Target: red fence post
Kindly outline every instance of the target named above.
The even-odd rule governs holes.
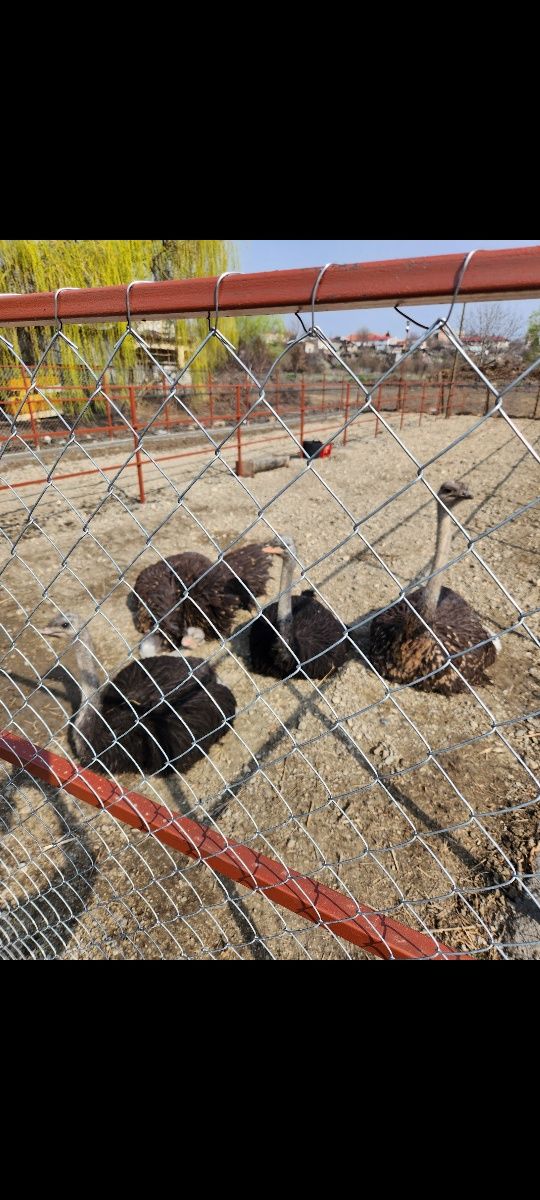
[[[449,390],[446,409],[446,413],[445,415],[447,419],[450,417],[451,413],[453,397],[453,385],[451,382]]]
[[[345,446],[347,442],[348,429],[346,425],[349,416],[350,394],[350,383],[347,383],[346,389],[345,410],[345,427],[343,436],[343,440],[342,444]]]
[[[134,446],[138,447],[137,415],[136,414],[135,389],[133,385],[129,385],[129,390],[131,421],[134,439]],[[138,478],[140,503],[145,504],[145,494],[142,456],[140,451],[137,447],[136,454],[137,472]]]
[[[380,384],[378,390],[378,394],[376,404],[377,414],[375,420],[375,437],[379,434],[379,414],[381,407],[383,386],[384,385]]]
[[[239,383],[236,387],[236,415],[237,429],[236,433],[237,439],[237,458],[235,471],[238,476],[243,475],[242,458],[242,437],[241,414],[241,386]]]
[[[30,415],[30,420],[35,448],[39,450],[39,441],[38,430],[33,408],[34,401],[32,397],[29,396],[27,401]]]
[[[162,389],[165,397],[164,420],[165,426],[168,431],[170,425],[169,404],[168,396],[169,390],[168,382],[164,379],[162,382]]]
[[[421,425],[423,413],[424,413],[424,409],[426,389],[426,383],[424,382],[422,389],[420,409],[419,422],[419,426]]]
[[[214,402],[212,386],[212,379],[210,374],[208,374],[209,405],[209,419],[210,427],[213,427],[214,419]]]
[[[103,379],[103,389],[106,394],[105,400],[108,436],[111,440],[113,436],[111,406],[108,396],[110,388],[110,380],[109,373],[105,372]]]
[[[401,399],[400,406],[400,430],[403,426],[405,405],[407,392],[407,382],[400,380]]]
[[[437,411],[437,415],[441,415],[443,411],[444,407],[444,384],[443,377],[441,371],[440,380],[440,391],[438,404]]]
[[[26,402],[28,406],[30,421],[33,437],[34,444],[36,448],[39,448],[39,440],[36,422],[32,407],[32,402],[30,398],[30,391]],[[21,368],[21,373],[23,397],[28,390],[24,374],[23,368]],[[21,409],[21,416],[24,409],[24,403]]]

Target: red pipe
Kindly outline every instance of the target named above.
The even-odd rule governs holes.
[[[0,757],[24,769],[31,775],[109,813],[131,827],[154,834],[156,839],[178,851],[208,865],[214,870],[255,891],[261,891],[275,902],[320,926],[328,927],[337,935],[383,959],[471,959],[470,955],[455,951],[427,935],[416,931],[379,913],[368,905],[358,904],[336,891],[286,868],[278,862],[239,843],[227,840],[211,827],[173,813],[138,793],[124,790],[94,772],[77,768],[66,759],[3,730],[0,734]]]
[[[466,251],[462,253],[353,264],[332,265],[322,278],[315,308],[322,310],[434,303],[444,302],[452,298]],[[321,267],[232,275],[222,280],[218,305],[223,316],[241,313],[282,313],[311,310],[311,295]],[[469,264],[461,284],[460,297],[468,300],[534,298],[540,297],[540,245],[525,248],[477,251]],[[152,317],[198,317],[214,310],[216,278],[134,283],[130,295],[131,318]],[[63,321],[80,323],[127,319],[126,285],[65,291],[58,296],[58,315]],[[56,324],[55,291],[41,293],[0,295],[0,325]]]

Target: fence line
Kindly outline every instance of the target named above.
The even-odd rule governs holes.
[[[316,299],[315,311],[387,307],[403,304],[443,303],[452,299],[463,262],[463,255],[451,254],[357,264],[332,264],[322,278]],[[0,296],[0,326],[21,325],[56,325],[55,321],[85,323],[126,318],[126,286],[64,290],[56,297],[55,292]],[[311,312],[313,290],[322,269],[313,268],[231,275],[222,280],[219,296],[220,315]],[[461,283],[460,294],[463,300],[472,301],[536,298],[540,293],[540,245],[523,248],[476,252]],[[131,288],[130,303],[131,319],[154,318],[196,318],[215,311],[216,278],[158,282],[138,282]]]
[[[502,389],[485,375],[441,316],[398,361],[368,385],[314,324],[296,340],[315,339],[330,354],[341,383],[310,396],[307,376],[289,398],[271,385],[290,345],[261,381],[217,328],[217,313],[338,307],[452,297],[463,256],[440,259],[224,279],[132,285],[130,315],[216,313],[191,361],[216,337],[245,379],[233,385],[223,417],[216,380],[209,380],[204,399],[180,386],[190,362],[174,376],[161,366],[129,319],[68,433],[47,467],[32,403],[49,403],[37,370],[18,408],[29,402],[29,453],[45,478],[7,482],[15,519],[0,529],[8,550],[0,565],[1,707],[0,759],[16,768],[0,782],[0,956],[11,958],[96,953],[100,956],[241,956],[256,947],[267,955],[347,955],[347,944],[386,958],[510,957],[540,948],[536,852],[540,787],[534,741],[540,714],[532,689],[539,608],[525,586],[536,559],[533,534],[540,498],[532,494],[533,469],[539,460],[533,423],[511,415],[510,404],[540,365],[534,362]],[[407,362],[442,326],[486,399],[471,422],[445,422],[457,409],[458,390],[437,380],[436,414],[430,413],[429,381],[406,379]],[[461,297],[540,294],[540,247],[521,252],[477,252],[465,273]],[[443,573],[481,611],[472,641],[457,645],[413,595]],[[370,629],[380,615],[397,620],[396,602],[430,649],[405,680],[376,658]],[[245,480],[245,449],[283,440],[300,459],[306,434],[317,432],[336,450],[331,458],[300,461],[294,475]],[[138,408],[136,384],[118,393],[105,375],[126,337],[132,337],[160,378],[150,412]],[[244,625],[219,626],[220,615],[204,609],[206,589],[227,565],[253,607]],[[113,465],[96,461],[95,448],[81,442],[84,416],[95,397],[107,404],[105,433],[118,426],[130,444]],[[122,289],[85,289],[57,296],[60,319],[115,319]],[[283,556],[280,584],[244,583],[236,552],[248,537]],[[0,320],[51,323],[51,296],[0,297]],[[168,485],[150,513],[117,486],[128,468],[136,469],[141,503],[149,469]],[[186,420],[204,445],[156,454],[148,434],[162,427],[184,435]],[[457,541],[428,566],[422,562],[432,508]],[[318,602],[332,631],[323,643],[302,647],[294,615],[306,603],[309,633],[318,628]],[[447,478],[461,503],[471,476],[476,506],[462,524],[438,488]],[[64,479],[112,474],[105,490],[91,489],[80,502],[61,486]],[[189,549],[197,559],[202,538],[209,553],[190,578],[171,555]],[[54,680],[80,687],[71,718],[57,697]],[[498,638],[502,656],[485,679],[468,670],[478,652],[491,664]],[[264,629],[271,630],[279,653],[272,670],[263,669]],[[219,713],[203,732],[188,715],[190,703],[208,714],[210,702]],[[0,453],[9,470],[8,448],[22,443],[15,417],[6,415],[10,431]],[[64,456],[75,447],[90,464],[84,471],[63,472]],[[92,722],[121,763],[112,769],[90,728]],[[100,645],[87,637],[88,609],[100,616]],[[161,571],[151,598],[144,590],[140,568]],[[457,697],[428,689],[443,678],[460,683]],[[283,907],[313,925],[311,936],[284,919]],[[138,791],[117,785],[115,771],[139,775]],[[249,889],[250,905],[225,887],[222,876]],[[186,461],[178,486],[164,465],[182,457]],[[68,639],[52,670],[50,636]],[[311,590],[288,605],[297,576]],[[41,488],[26,505],[16,488]],[[65,338],[59,321],[46,351]],[[359,614],[354,589],[371,607]],[[66,759],[69,744],[85,769]],[[174,634],[188,601],[190,615]],[[215,421],[231,423],[215,437]],[[76,673],[66,666],[75,651]]]
[[[145,503],[144,470],[154,463],[213,454],[213,449],[188,448],[175,454],[148,457],[139,447],[138,433],[151,425],[155,435],[161,428],[165,433],[213,429],[216,419],[223,425],[228,422],[236,427],[236,453],[237,473],[242,474],[243,444],[249,448],[286,439],[288,432],[266,433],[264,437],[253,438],[249,425],[269,424],[275,419],[269,411],[262,415],[249,409],[249,399],[243,398],[241,384],[233,385],[236,401],[235,410],[229,413],[218,409],[214,382],[206,393],[195,392],[199,404],[208,395],[209,403],[207,410],[198,411],[196,424],[191,416],[169,416],[171,398],[167,390],[167,402],[150,421],[138,415],[136,398],[143,399],[147,389],[146,385],[108,385],[108,393],[118,401],[124,396],[130,407],[123,424],[113,424],[111,420],[111,403],[107,397],[107,425],[76,425],[77,437],[97,437],[101,432],[112,442],[131,435],[136,452],[136,463],[126,465],[137,469],[139,501]],[[382,384],[372,390],[371,395],[375,411],[375,437],[380,431],[378,415],[382,411],[399,413],[399,429],[403,428],[405,416],[418,413],[420,425],[430,403],[430,415],[448,417],[478,410],[470,404],[471,384],[454,384],[445,396],[445,384],[439,380],[413,381],[400,378],[399,382]],[[319,406],[317,394],[309,395],[303,379],[301,383],[282,385],[273,392],[269,387],[265,392],[277,419],[280,415],[280,395],[297,390],[299,407],[281,407],[288,424],[299,421],[298,441],[303,443],[306,422],[335,413],[334,425],[319,421],[309,432],[325,435],[344,421],[343,445],[347,444],[349,415],[351,407],[350,384],[326,384],[324,401]],[[52,420],[61,420],[63,428],[38,427],[34,418],[34,406],[41,402],[28,399],[17,404],[28,408],[31,427],[26,438],[18,430],[16,442],[25,441],[39,450],[42,440],[67,439],[71,429],[60,411]],[[56,481],[121,469],[122,463],[54,475]],[[0,483],[0,492],[45,483],[46,477]],[[536,420],[539,408],[537,388],[534,384],[531,391],[531,414],[526,413]],[[490,393],[481,388],[481,406],[484,412],[489,411]],[[0,444],[14,442],[14,432],[2,434],[0,425]],[[74,403],[79,399],[70,395],[65,402]],[[187,406],[190,399],[183,394],[182,403]],[[432,393],[431,403],[427,395],[428,390]]]

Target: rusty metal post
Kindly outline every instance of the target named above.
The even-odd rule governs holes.
[[[210,427],[213,427],[214,421],[214,400],[212,386],[212,378],[209,372],[208,377],[209,405],[209,419]]]
[[[163,379],[162,384],[162,388],[165,398],[164,419],[164,423],[167,430],[170,428],[169,400],[167,399],[169,391],[169,386],[167,381]]]
[[[30,420],[35,448],[39,450],[39,440],[38,429],[33,408],[34,400],[30,395],[27,401],[30,416]]]
[[[34,444],[36,448],[39,448],[39,441],[34,414],[33,413],[29,394],[26,402],[28,406],[30,417],[30,422],[33,435]],[[23,398],[28,390],[28,386],[26,382],[23,368],[21,366],[22,394]],[[24,403],[21,412],[21,414],[24,408]]]
[[[421,425],[423,413],[424,413],[424,409],[426,390],[426,383],[424,382],[422,389],[419,420],[419,426]]]
[[[401,393],[400,406],[400,430],[403,426],[404,417],[405,405],[407,393],[407,382],[400,379],[400,389]]]
[[[442,370],[440,373],[440,391],[438,404],[437,411],[436,415],[441,415],[444,410],[444,384]]]
[[[445,418],[447,419],[451,416],[453,396],[452,384],[451,382],[449,389],[446,406]]]
[[[111,408],[110,401],[108,395],[110,388],[110,380],[109,373],[105,372],[103,379],[103,388],[106,394],[105,402],[106,408],[107,430],[109,439],[112,439],[113,435]]]
[[[345,411],[345,426],[342,443],[344,447],[347,442],[348,429],[346,425],[349,416],[350,396],[350,384],[348,381],[346,388]]]
[[[375,420],[375,437],[379,434],[379,415],[381,408],[383,385],[381,384],[378,389],[378,394],[377,398],[376,405],[377,414]]]
[[[242,437],[241,414],[241,384],[236,385],[236,418],[237,428],[236,432],[237,448],[237,458],[235,471],[238,476],[243,475],[242,454]]]
[[[136,448],[136,458],[140,504],[145,504],[145,495],[142,454],[138,448],[139,442],[136,411],[135,390],[134,385],[130,385],[129,390],[131,421],[133,431],[134,445]]]

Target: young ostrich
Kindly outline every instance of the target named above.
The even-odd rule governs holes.
[[[467,653],[470,648],[493,637],[483,626],[476,612],[457,592],[442,586],[440,573],[433,576],[426,585],[409,595],[408,600],[441,641],[449,655],[464,651],[453,661],[466,680],[477,685],[491,682],[485,670],[494,663],[500,645],[499,639],[495,639]],[[409,685],[447,663],[447,655],[405,601],[400,601],[391,608],[375,617],[371,623],[369,656],[373,665],[380,674],[395,682]],[[452,534],[452,517],[438,501],[436,550],[431,571],[436,572],[449,561]],[[465,686],[450,664],[444,669],[419,683],[418,687],[448,695],[466,690]],[[451,481],[443,484],[437,497],[449,510],[473,495],[462,485]]]
[[[141,571],[134,584],[134,593],[127,599],[136,628],[146,636],[141,644],[140,653],[142,658],[183,647],[195,648],[206,636],[216,637],[215,629],[224,636],[230,634],[235,613],[241,608],[251,609],[255,606],[254,597],[264,593],[268,580],[270,564],[260,545],[252,544],[229,552],[213,567],[210,559],[198,552],[186,552],[174,555]]]
[[[82,766],[108,770],[113,773],[140,770],[146,775],[169,771],[174,767],[184,773],[210,745],[225,735],[236,710],[235,698],[229,688],[220,682],[213,669],[200,659],[168,656],[150,657],[143,663],[132,661],[98,691],[99,685],[93,641],[81,617],[71,614],[62,614],[40,632],[51,638],[74,637],[75,668],[72,673],[82,693],[82,703],[71,725],[72,743]]]
[[[250,628],[250,651],[254,669],[261,674],[284,677],[298,670],[297,658],[308,678],[322,678],[335,668],[341,667],[350,652],[345,637],[346,629],[323,604],[317,600],[311,590],[306,590],[298,597],[291,597],[291,589],[295,566],[296,547],[290,535],[281,535],[277,543],[264,548],[264,553],[280,555],[283,559],[279,601],[266,607]]]

